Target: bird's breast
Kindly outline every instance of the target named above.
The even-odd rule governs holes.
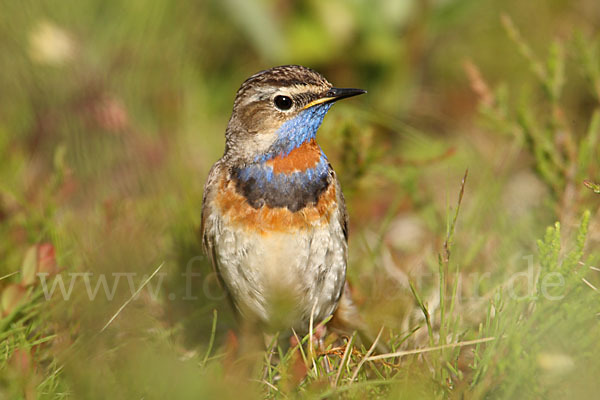
[[[286,155],[281,154],[265,162],[265,165],[272,168],[274,174],[278,174],[282,173],[287,174],[302,173],[315,168],[321,160],[323,155],[321,150],[314,139],[305,142],[298,147],[294,149]]]
[[[233,168],[230,173],[222,175],[215,198],[215,203],[220,214],[231,224],[243,226],[250,230],[259,231],[263,233],[289,231],[314,227],[327,224],[338,206],[338,195],[333,173],[325,157],[317,145],[312,141],[289,153],[286,157],[277,157],[266,162],[241,169]]]
[[[298,212],[308,207],[317,205],[324,194],[332,186],[333,178],[332,172],[326,157],[313,139],[302,144],[287,154],[274,157],[247,165],[232,168],[227,179],[232,182],[236,192],[251,208],[260,209],[264,207],[274,209],[284,208],[292,212]]]
[[[227,224],[238,226],[250,231],[257,231],[264,235],[274,232],[292,232],[326,225],[338,209],[336,188],[335,184],[329,184],[326,190],[319,195],[316,201],[294,212],[286,207],[275,207],[265,204],[257,208],[251,205],[246,197],[237,190],[235,182],[223,179],[220,184],[220,191],[216,194],[214,203],[219,213]]]

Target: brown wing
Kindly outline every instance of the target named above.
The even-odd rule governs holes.
[[[337,199],[340,212],[340,224],[342,227],[343,233],[347,244],[348,240],[348,231],[349,217],[346,208],[344,196],[341,187],[334,170],[330,167],[332,172],[332,176],[336,186]]]
[[[204,187],[203,200],[200,231],[203,249],[206,255],[210,260],[214,271],[221,287],[225,292],[234,312],[236,312],[236,318],[238,315],[236,305],[220,273],[217,254],[217,250],[215,246],[214,237],[208,233],[207,217],[212,199],[219,187],[219,180],[221,176],[223,166],[222,166],[221,160],[214,164],[209,173],[206,183]]]
[[[213,238],[208,235],[206,230],[207,228],[206,220],[208,211],[208,204],[210,196],[213,195],[213,191],[217,189],[217,184],[220,168],[219,162],[217,162],[210,169],[207,180],[204,186],[202,208],[200,232],[201,232],[201,240],[204,252],[211,260],[214,269],[216,270],[216,260],[214,256],[214,245]]]
[[[206,255],[210,259],[213,268],[223,289],[226,289],[220,273],[217,259],[214,237],[208,233],[209,229],[207,222],[210,204],[214,195],[219,186],[219,181],[222,169],[221,161],[219,161],[213,165],[210,171],[206,182],[204,188],[200,232],[201,230],[201,238],[203,249]]]

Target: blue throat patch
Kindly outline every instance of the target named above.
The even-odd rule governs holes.
[[[294,118],[282,124],[277,132],[278,136],[277,140],[273,144],[268,152],[256,158],[255,161],[266,161],[278,156],[286,156],[294,149],[300,146],[305,142],[315,138],[318,129],[322,123],[325,116],[331,107],[333,103],[327,103],[318,105],[302,111]]]
[[[272,207],[286,207],[292,211],[297,211],[312,203],[317,203],[320,195],[328,188],[331,182],[328,159],[322,151],[319,162],[312,168],[292,173],[274,173],[272,166],[266,164],[267,161],[279,156],[287,156],[290,152],[304,143],[315,138],[316,133],[332,103],[315,106],[301,112],[294,118],[282,124],[278,131],[278,137],[268,152],[256,158],[255,162],[243,168],[234,168],[233,175],[236,180],[238,192],[245,196],[251,206],[259,208],[264,205]]]

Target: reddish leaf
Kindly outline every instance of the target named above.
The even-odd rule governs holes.
[[[55,254],[55,249],[53,245],[48,243],[43,243],[39,245],[38,256],[38,266],[37,273],[48,273],[52,275],[57,273],[57,268]]]
[[[22,349],[16,349],[11,356],[9,361],[9,365],[21,376],[28,375],[32,368],[33,362],[31,354],[29,351]]]

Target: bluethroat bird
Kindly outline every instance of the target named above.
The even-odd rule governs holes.
[[[307,333],[311,316],[316,324],[334,313],[344,291],[348,248],[348,217],[339,181],[326,156],[316,141],[316,133],[330,107],[338,100],[362,94],[364,90],[334,88],[323,76],[309,68],[295,65],[277,67],[254,74],[243,83],[237,93],[226,132],[225,154],[211,168],[204,190],[201,231],[204,250],[211,259],[219,278],[240,316],[261,326],[265,331],[294,330]]]

